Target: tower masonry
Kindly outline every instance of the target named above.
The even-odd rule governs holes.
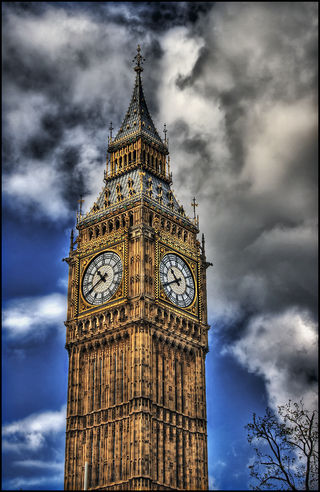
[[[68,490],[163,490],[208,489],[205,359],[208,351],[208,336],[206,286],[206,269],[209,265],[205,256],[204,236],[201,245],[197,238],[199,227],[198,219],[186,216],[183,206],[179,204],[171,188],[172,180],[166,130],[164,140],[159,136],[148,110],[142,86],[143,59],[138,45],[134,69],[136,73],[132,97],[121,126],[115,137],[110,132],[103,189],[88,213],[77,215],[77,237],[71,235],[69,256],[65,259],[69,267],[68,302],[66,328],[66,347],[69,359],[65,468],[64,486]]]

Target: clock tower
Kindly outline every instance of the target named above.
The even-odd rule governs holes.
[[[143,59],[138,45],[135,68],[136,76],[130,104],[117,135],[113,138],[111,125],[103,189],[88,214],[77,214],[77,239],[71,236],[69,257],[65,259],[69,266],[68,305],[66,327],[66,346],[69,358],[64,489],[73,490],[89,489],[118,490],[180,490],[208,489],[205,360],[208,349],[206,291],[206,261],[203,235],[201,246],[197,238],[199,231],[198,219],[187,217],[171,188],[172,179],[166,133],[164,139],[160,138],[148,110],[143,91],[141,77]]]

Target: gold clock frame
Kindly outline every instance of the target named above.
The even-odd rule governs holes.
[[[174,310],[174,311],[190,315],[194,318],[200,319],[200,301],[199,296],[201,291],[200,288],[199,261],[189,255],[186,255],[175,249],[157,240],[156,249],[156,258],[155,273],[156,277],[155,294],[156,301],[162,304],[162,303]],[[187,264],[193,277],[195,289],[194,299],[190,305],[186,307],[181,307],[176,305],[171,301],[167,297],[161,283],[159,274],[160,264],[165,255],[170,253],[177,255]]]
[[[127,241],[120,241],[111,245],[107,245],[99,250],[82,256],[79,260],[79,280],[78,287],[79,297],[78,316],[81,317],[85,315],[101,311],[107,308],[109,308],[116,304],[118,305],[126,301],[128,293],[128,264]],[[95,306],[87,302],[82,293],[82,285],[84,276],[87,268],[92,261],[98,256],[106,252],[115,252],[121,259],[123,267],[123,274],[121,282],[113,296],[103,304]]]

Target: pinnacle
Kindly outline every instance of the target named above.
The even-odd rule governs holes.
[[[116,143],[131,135],[140,134],[145,134],[156,142],[163,145],[162,139],[161,139],[150,115],[146,102],[143,90],[141,78],[141,73],[143,69],[141,65],[144,60],[140,53],[140,47],[138,44],[137,53],[135,59],[137,63],[134,69],[136,72],[136,78],[132,96],[129,107],[118,132],[112,143]]]

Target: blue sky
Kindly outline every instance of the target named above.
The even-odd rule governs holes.
[[[129,103],[135,78],[132,62],[138,42],[146,59],[142,76],[145,95],[155,125],[162,136],[163,123],[167,124],[174,193],[192,217],[191,198],[197,197],[201,233],[205,233],[207,259],[214,264],[208,270],[209,351],[206,363],[210,489],[220,490],[249,490],[249,465],[254,455],[247,442],[245,426],[255,412],[262,415],[267,404],[273,408],[289,399],[304,399],[309,409],[317,404],[317,65],[317,3],[145,2],[2,2],[3,81],[2,250],[3,291],[2,372],[2,487],[7,490],[63,490],[65,414],[68,364],[65,339],[67,264],[61,260],[68,255],[70,231],[74,226],[79,196],[84,195],[84,211],[89,210],[102,188],[109,123],[118,130]]]

